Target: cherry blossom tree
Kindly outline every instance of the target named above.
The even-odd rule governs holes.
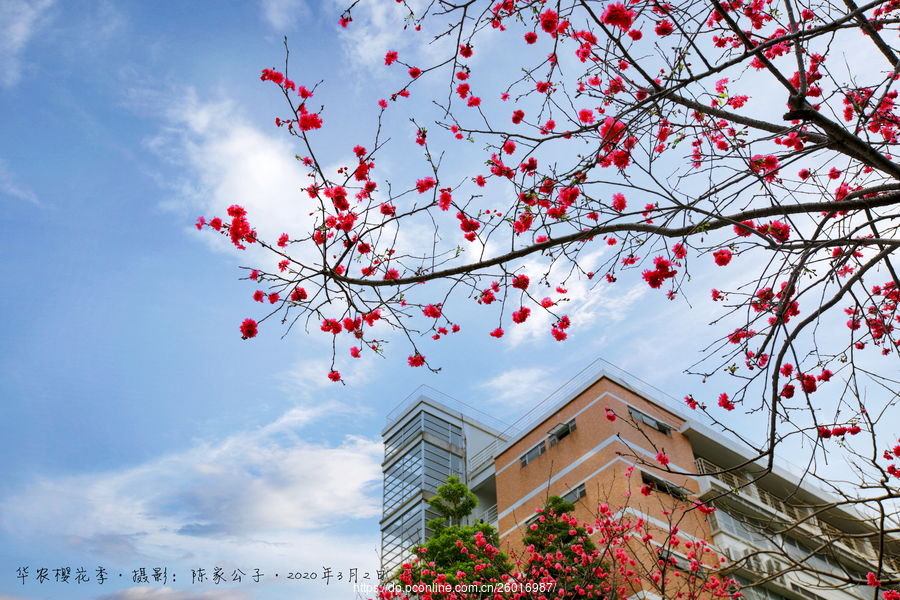
[[[523,600],[546,598],[598,598],[624,600],[641,591],[665,598],[692,598],[709,597],[740,598],[740,585],[721,568],[727,562],[717,555],[705,540],[680,531],[680,527],[697,532],[696,514],[716,510],[704,505],[667,499],[648,509],[661,518],[641,516],[641,510],[634,511],[628,496],[623,504],[612,508],[606,503],[586,511],[593,516],[590,520],[578,520],[575,505],[556,496],[550,496],[545,507],[537,508],[531,518],[521,525],[522,544],[517,546],[498,539],[497,531],[489,524],[443,528],[398,569],[394,579],[381,587],[378,597],[382,600],[470,599]]]
[[[685,398],[687,406],[718,420],[735,409],[766,415],[765,443],[751,445],[770,471],[777,448],[788,442],[812,446],[808,471],[834,453],[847,458],[861,477],[853,488],[833,486],[843,500],[876,519],[881,543],[874,580],[883,586],[900,583],[884,560],[898,529],[898,430],[889,413],[897,397],[897,341],[893,333],[900,293],[893,252],[899,245],[900,165],[892,158],[898,130],[897,1],[813,0],[598,1],[588,0],[465,2],[406,0],[392,6],[405,17],[405,34],[430,44],[428,53],[386,52],[383,69],[403,72],[404,84],[384,92],[371,139],[347,142],[348,166],[329,168],[340,158],[319,153],[329,125],[328,86],[290,80],[288,70],[263,69],[261,79],[285,96],[285,111],[274,124],[298,142],[310,185],[299,193],[310,206],[312,227],[265,241],[252,229],[252,215],[235,205],[223,216],[196,223],[228,237],[239,249],[255,243],[273,252],[271,264],[253,267],[248,279],[260,283],[254,298],[271,311],[259,321],[249,318],[239,327],[243,338],[253,338],[261,328],[288,329],[297,324],[332,339],[331,380],[342,381],[333,357],[385,352],[386,331],[400,331],[410,347],[399,354],[413,367],[439,368],[427,361],[428,345],[459,330],[464,312],[476,304],[497,320],[484,334],[487,344],[541,312],[549,317],[546,335],[562,343],[579,325],[565,308],[575,285],[595,289],[631,279],[672,300],[707,294],[727,310],[713,324],[719,337],[696,366],[687,365],[706,385]],[[430,114],[411,114],[416,139],[388,141],[385,122],[420,92],[428,95]],[[403,179],[378,181],[378,166],[401,146],[422,156]],[[689,275],[713,272],[723,284],[698,290]],[[339,19],[350,32],[365,6],[354,4]]]

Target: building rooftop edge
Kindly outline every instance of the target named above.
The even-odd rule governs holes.
[[[626,389],[640,396],[659,408],[676,416],[685,421],[696,421],[696,416],[690,414],[671,396],[603,359],[598,358],[516,422],[505,433],[510,438],[498,448],[498,455],[506,450],[530,432],[540,423],[546,420],[580,394],[605,377]]]
[[[462,421],[476,425],[493,435],[499,437],[504,430],[508,429],[509,425],[445,394],[426,385],[421,385],[387,416],[386,424],[381,433],[382,438],[393,428],[400,423],[421,404],[426,404]]]

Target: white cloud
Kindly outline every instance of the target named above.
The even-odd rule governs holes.
[[[34,0],[30,2],[22,0],[0,0],[0,83],[5,87],[12,87],[17,84],[21,77],[22,67],[21,54],[29,42],[37,32],[55,0]]]
[[[519,407],[532,406],[550,394],[558,385],[559,380],[554,375],[554,371],[541,368],[522,368],[507,371],[500,374],[483,383],[478,387],[490,390],[489,402],[493,404],[501,404],[512,410]]]
[[[238,433],[217,444],[199,444],[192,449],[119,471],[81,474],[57,478],[41,478],[0,501],[0,524],[10,535],[24,539],[65,540],[69,546],[110,560],[141,556],[181,557],[190,554],[221,555],[223,545],[240,555],[248,550],[268,553],[303,543],[306,549],[308,540],[320,540],[316,551],[337,558],[347,552],[338,548],[348,540],[337,541],[327,528],[379,515],[382,443],[348,434],[339,445],[308,442],[300,431],[315,432],[316,423],[344,415],[350,410],[333,403],[313,408],[294,408],[263,428]],[[370,548],[359,548],[353,552],[371,554]],[[301,552],[315,559],[310,550]]]
[[[526,300],[524,305],[531,308],[531,314],[524,324],[516,324],[506,321],[503,327],[506,334],[503,338],[513,349],[527,341],[541,341],[550,339],[551,329],[561,315],[568,315],[572,324],[568,331],[569,335],[592,331],[591,335],[597,335],[596,325],[602,323],[601,333],[610,326],[622,324],[649,288],[641,282],[622,290],[622,284],[609,284],[598,276],[588,280],[585,276],[569,278],[564,284],[567,294],[556,293],[556,287],[544,288],[539,287],[538,279],[542,273],[546,272],[547,266],[536,257],[523,262],[515,272],[527,274],[532,279],[528,291],[539,301],[545,296],[558,303],[552,309],[552,314]],[[592,252],[578,256],[578,263],[585,271],[602,263],[603,256],[607,251],[607,246],[602,246]],[[549,281],[559,281],[562,276],[555,268]],[[510,310],[518,310],[518,304],[510,304]]]
[[[388,50],[402,51],[409,46],[404,39],[404,20],[408,13],[394,3],[389,4],[385,2],[364,0],[355,9],[352,14],[354,21],[351,26],[353,31],[341,30],[341,39],[344,53],[353,67],[379,71],[376,67],[384,65],[384,56]],[[329,6],[342,10],[347,7],[334,0]]]
[[[7,167],[6,161],[0,159],[0,192],[29,202],[37,206],[42,206],[42,204],[34,192],[26,187],[24,187],[17,183],[15,174]]]
[[[455,49],[455,36],[446,36],[436,39],[446,28],[446,22],[440,19],[426,19],[420,31],[414,31],[414,25],[408,18],[410,14],[407,6],[419,17],[430,4],[422,0],[408,0],[402,4],[377,0],[361,0],[354,8],[351,14],[353,21],[345,30],[338,27],[344,55],[350,68],[365,71],[369,76],[382,77],[393,71],[385,70],[384,57],[388,51],[399,51],[401,60],[410,64],[430,65],[446,58],[449,48],[451,55]],[[329,23],[337,23],[337,15],[348,6],[340,0],[332,0],[326,4],[335,16]]]
[[[296,24],[298,18],[303,18],[307,19],[311,16],[311,12],[308,6],[304,0],[260,0],[260,4],[263,12],[263,18],[270,26],[279,31],[282,31],[293,28]]]
[[[166,124],[156,136],[145,140],[145,146],[182,173],[179,177],[156,175],[159,185],[169,192],[170,198],[161,204],[162,208],[176,213],[192,223],[198,216],[228,218],[227,207],[236,204],[246,208],[248,221],[263,240],[273,243],[285,232],[294,239],[313,231],[313,217],[309,214],[317,207],[304,190],[312,182],[295,156],[299,150],[292,147],[287,132],[277,129],[270,135],[251,125],[230,99],[201,100],[192,88],[178,94],[161,93],[150,90],[134,90],[131,97],[136,104],[149,103],[151,111],[168,105],[163,117]],[[206,229],[200,232],[186,225],[192,235],[197,235],[215,251],[230,253],[244,264],[271,273],[280,273],[277,263],[284,258],[255,244],[247,244],[247,251],[237,250],[227,237]],[[289,245],[286,251],[288,258],[307,266],[320,264],[321,260],[317,248],[311,244]],[[277,289],[283,296],[286,291]]]

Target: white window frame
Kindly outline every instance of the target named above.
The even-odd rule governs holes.
[[[671,437],[671,430],[675,429],[675,428],[630,406],[629,408],[629,415],[634,421],[645,424],[654,429]]]

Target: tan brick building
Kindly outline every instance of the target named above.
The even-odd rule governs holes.
[[[392,412],[385,427],[384,510],[381,524],[384,568],[392,571],[411,548],[429,538],[425,522],[435,517],[425,502],[451,473],[459,475],[480,499],[474,517],[495,524],[504,540],[520,551],[524,530],[551,494],[575,502],[577,518],[592,524],[599,504],[621,509],[661,530],[669,530],[672,509],[714,499],[717,510],[708,517],[695,510],[679,521],[680,536],[687,540],[706,539],[725,560],[724,567],[744,584],[766,578],[766,586],[746,591],[745,599],[846,600],[871,598],[871,589],[860,586],[835,591],[827,573],[864,577],[877,561],[872,527],[860,514],[834,509],[818,513],[812,508],[835,500],[825,492],[801,482],[799,471],[786,464],[753,484],[755,464],[733,473],[715,473],[746,462],[750,454],[741,444],[712,429],[704,418],[671,397],[600,359],[575,377],[510,427],[472,408],[428,388],[421,388]],[[891,539],[885,560],[890,570],[900,570],[897,541]],[[666,469],[655,458],[661,451],[670,459]],[[793,560],[804,569],[784,574]],[[645,590],[634,597],[654,598]],[[723,494],[740,487],[740,493]]]

